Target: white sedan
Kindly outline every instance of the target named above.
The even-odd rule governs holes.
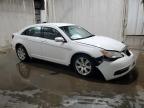
[[[18,58],[22,61],[26,61],[30,59],[31,58],[36,58],[45,60],[65,65],[70,66],[68,65],[72,65],[76,72],[81,75],[83,76],[87,76],[91,75],[95,72],[99,72],[103,75],[106,80],[109,80],[120,77],[126,74],[132,70],[134,68],[135,64],[135,60],[132,52],[128,50],[126,45],[116,40],[107,37],[94,35],[88,32],[88,31],[81,27],[73,24],[59,23],[44,23],[42,24],[37,24],[29,26],[12,35],[12,46],[14,50],[15,48]]]

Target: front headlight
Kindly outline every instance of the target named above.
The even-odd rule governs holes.
[[[103,50],[101,51],[105,58],[106,57],[112,59],[110,60],[115,60],[124,56],[119,52],[113,51],[109,51]]]

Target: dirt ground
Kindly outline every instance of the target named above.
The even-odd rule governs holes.
[[[110,81],[105,81],[97,76],[90,77],[84,78],[80,76],[73,72],[71,68],[56,64],[40,60],[34,59],[27,63],[20,62],[16,56],[15,52],[11,50],[5,51],[0,51],[0,108],[144,108],[144,52],[137,51],[133,51],[137,59],[137,63],[135,68],[127,75],[121,78]]]

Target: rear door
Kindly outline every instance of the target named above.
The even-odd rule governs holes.
[[[25,39],[26,41],[25,42],[27,43],[28,47],[30,50],[30,54],[32,57],[41,58],[42,58],[42,40],[41,27],[37,26],[38,27],[32,27],[28,29],[23,32],[23,35],[25,35]]]

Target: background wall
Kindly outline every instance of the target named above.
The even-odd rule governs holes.
[[[48,0],[48,21],[51,22],[63,22],[74,23],[82,26],[89,30],[91,32],[97,35],[105,35],[114,38],[118,40],[122,40],[123,30],[124,11],[125,2],[124,1],[126,0]]]
[[[144,0],[129,0],[128,9],[128,16],[126,24],[127,26],[125,32],[126,38],[126,42],[130,47],[141,50],[144,50]]]
[[[12,33],[16,32],[25,26],[32,24],[33,24],[35,19],[34,10],[33,0],[0,0],[0,48],[5,47],[10,45],[11,37]]]
[[[74,23],[82,26],[87,29],[91,32],[97,35],[105,35],[114,38],[118,40],[123,40],[123,36],[126,35],[142,35],[142,37],[141,38],[137,37],[133,38],[126,37],[127,41],[127,43],[131,46],[144,46],[144,37],[143,39],[144,32],[144,5],[142,4],[142,0],[43,0],[48,2],[46,3],[47,11],[43,10],[42,9],[41,18],[43,23],[48,17],[48,22],[65,22]],[[13,32],[16,32],[25,26],[35,23],[35,12],[34,1],[40,1],[38,0],[0,0],[0,48],[8,46],[10,46],[11,36]],[[46,16],[45,14],[47,14],[47,18]],[[139,44],[141,45],[136,45]]]
[[[142,0],[129,0],[128,9],[128,18],[126,32],[125,34],[128,35],[144,35],[144,3],[143,5]]]

